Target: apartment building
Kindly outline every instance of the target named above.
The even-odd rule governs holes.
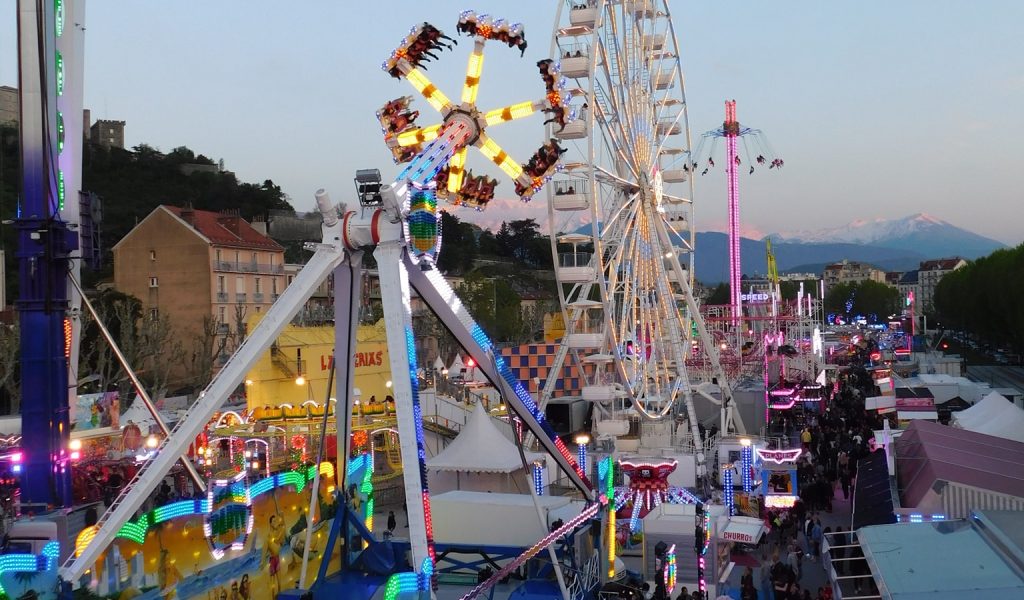
[[[191,340],[203,335],[204,317],[212,317],[219,336],[228,336],[236,332],[249,316],[265,312],[285,288],[284,248],[255,229],[238,215],[162,205],[154,210],[113,247],[115,289],[139,298],[149,316],[166,315],[186,348],[191,348]],[[226,360],[228,348],[220,360]]]

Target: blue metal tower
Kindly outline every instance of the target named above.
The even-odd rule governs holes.
[[[58,98],[64,93],[64,62],[56,41],[64,32],[64,1],[40,2],[21,0],[18,4],[20,123],[22,186],[21,204],[15,226],[18,232],[19,298],[16,303],[21,329],[21,391],[23,466],[21,489],[23,505],[66,507],[72,504],[70,469],[67,451],[69,437],[68,358],[71,348],[70,323],[67,319],[68,298],[67,279],[71,252],[77,248],[77,237],[61,217],[65,190],[64,175],[59,166],[59,157],[64,145],[64,118],[58,109]],[[81,119],[80,114],[67,117]]]

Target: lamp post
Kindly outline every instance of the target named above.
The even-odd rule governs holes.
[[[584,432],[585,433],[580,433],[575,436],[574,440],[577,445],[578,455],[577,457],[579,466],[584,474],[586,474],[588,470],[587,457],[587,446],[590,441],[590,435]]]
[[[742,438],[740,441],[742,447],[741,452],[741,466],[742,470],[741,479],[744,492],[749,494],[752,490],[753,480],[752,482],[751,472],[753,460],[753,450],[750,438]]]

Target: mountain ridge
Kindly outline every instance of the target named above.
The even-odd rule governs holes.
[[[784,234],[772,234],[761,239],[741,238],[742,273],[752,276],[767,273],[765,239],[771,238],[779,273],[812,271],[820,275],[826,265],[843,260],[865,262],[885,271],[905,271],[917,269],[921,261],[956,256],[968,259],[974,259],[1006,247],[1003,243],[979,235],[924,213],[918,213],[899,219],[858,220],[841,227]],[[728,280],[728,241],[726,233],[705,231],[696,233],[695,277],[706,284],[713,284]]]

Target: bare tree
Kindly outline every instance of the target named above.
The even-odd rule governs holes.
[[[247,307],[242,304],[236,304],[234,308],[233,323],[234,327],[229,334],[231,343],[229,348],[233,351],[238,349],[247,337],[247,326],[246,319]]]
[[[192,341],[192,354],[189,366],[189,379],[196,388],[205,388],[212,378],[215,361],[225,350],[228,342],[228,336],[222,334],[221,325],[212,315],[205,315],[203,319],[201,331]]]
[[[17,322],[12,326],[0,325],[0,386],[7,394],[10,400],[10,414],[18,414],[20,410],[20,379],[18,370],[20,353],[20,329]]]
[[[145,374],[143,382],[149,389],[150,394],[154,401],[163,398],[166,393],[168,381],[175,367],[180,364],[185,355],[184,346],[165,314],[144,319],[139,331],[140,365]]]

